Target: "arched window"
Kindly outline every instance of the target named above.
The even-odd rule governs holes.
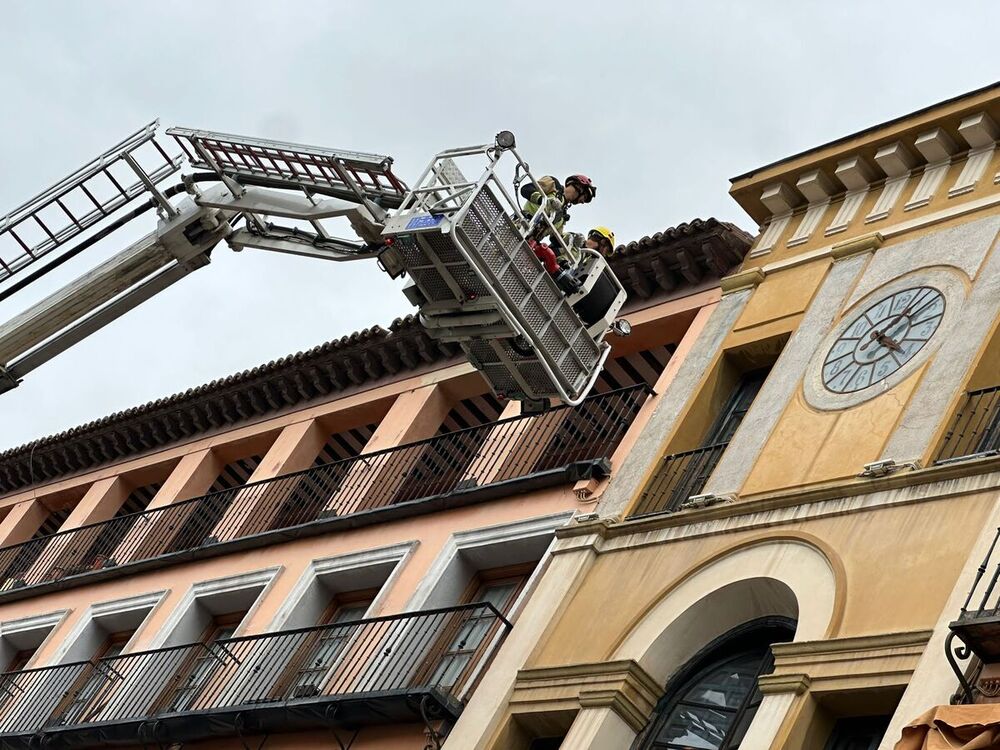
[[[767,618],[745,624],[717,639],[691,660],[669,684],[648,725],[633,745],[634,750],[737,750],[761,701],[757,678],[772,671],[774,661],[769,647],[773,643],[790,641],[794,634],[794,621],[783,618]]]

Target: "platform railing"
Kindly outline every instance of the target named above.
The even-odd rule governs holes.
[[[970,391],[950,424],[937,459],[938,463],[952,461],[973,456],[990,454],[1000,452],[1000,385],[991,387]]]
[[[631,517],[676,510],[692,496],[700,493],[721,458],[729,442],[725,442],[701,447],[691,450],[668,455],[662,458],[653,477],[642,494]]]
[[[329,717],[329,704],[377,697],[384,711],[387,700],[412,701],[414,695],[430,695],[445,712],[458,710],[512,626],[490,602],[456,606],[137,652],[85,662],[0,674],[0,738],[100,724],[100,740],[107,739],[110,725],[125,725],[124,736],[136,735],[127,725],[197,712],[201,723],[213,734],[226,720],[211,722],[210,714],[239,707],[244,722],[248,714],[279,710],[277,721],[287,721],[287,711],[298,706],[299,716],[314,708],[317,722]]]
[[[638,385],[593,396],[577,407],[557,407],[540,414],[510,418],[248,484],[180,502],[48,535],[0,549],[0,579],[3,591],[44,584],[136,562],[160,558],[264,533],[397,506],[413,506],[428,498],[452,495],[570,467],[577,463],[610,458],[651,390],[646,385]]]

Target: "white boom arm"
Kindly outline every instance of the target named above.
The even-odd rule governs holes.
[[[405,291],[431,336],[459,344],[497,394],[542,405],[551,396],[575,405],[589,393],[611,348],[603,340],[625,299],[625,292],[603,258],[592,252],[578,269],[579,284],[575,293],[565,296],[535,257],[528,239],[542,221],[553,234],[550,220],[541,212],[528,222],[495,173],[502,154],[511,153],[516,161],[515,179],[535,181],[514,148],[514,136],[505,130],[494,143],[438,153],[412,191],[392,173],[390,157],[178,128],[169,129],[191,166],[206,171],[184,176],[182,184],[161,191],[158,184],[178,169],[183,158],[172,156],[156,141],[155,122],[0,220],[0,302],[153,207],[161,217],[154,231],[0,326],[0,393],[14,387],[30,371],[210,261],[211,250],[223,239],[235,250],[254,248],[336,261],[378,258],[383,269],[395,278],[406,271],[413,279]],[[464,157],[486,158],[485,171],[470,182],[455,163]],[[333,237],[323,221],[346,218],[361,241]],[[125,205],[146,194],[147,203],[122,216]],[[298,222],[288,227],[271,223],[273,217]],[[153,155],[153,168],[140,166]],[[199,182],[213,183],[203,192]]]

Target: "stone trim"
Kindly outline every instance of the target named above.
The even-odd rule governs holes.
[[[801,695],[809,689],[811,682],[810,677],[806,674],[792,674],[782,675],[772,674],[763,676],[758,679],[758,688],[763,695],[769,695],[789,693],[796,695]]]
[[[884,243],[884,238],[882,234],[878,232],[871,232],[833,245],[830,251],[830,256],[835,260],[839,260],[861,254],[874,251],[880,248]]]
[[[57,650],[48,661],[53,665],[60,664],[76,643],[95,622],[100,619],[132,612],[144,613],[141,618],[143,625],[147,622],[150,615],[165,599],[169,593],[169,588],[130,597],[91,604],[73,625],[69,633],[62,637]],[[126,645],[124,650],[128,651],[142,633],[142,626],[139,626]]]
[[[588,664],[577,664],[519,670],[510,701],[512,713],[531,713],[543,711],[589,708],[610,708],[637,733],[645,726],[663,691],[662,687],[652,679],[638,663],[630,659]]]
[[[893,239],[914,230],[932,226],[946,221],[1000,205],[1000,193],[962,203],[922,216],[918,216],[891,226],[881,228],[879,232],[885,239]],[[786,259],[775,261],[761,267],[766,275],[808,264],[819,259],[831,257],[832,243]],[[1000,172],[995,183],[1000,184]]]
[[[763,692],[787,692],[788,688],[804,682],[804,687],[795,691],[800,694],[806,688],[815,692],[823,692],[881,686],[888,684],[907,685],[934,631],[920,630],[898,633],[890,633],[812,641],[773,644],[772,649],[776,663],[772,674],[761,680]]]
[[[745,289],[754,288],[764,281],[766,275],[764,271],[761,267],[754,267],[732,275],[724,277],[720,280],[720,284],[723,294],[727,294]]]
[[[847,637],[820,641],[808,641],[773,644],[772,650],[776,657],[788,658],[827,655],[850,655],[849,658],[862,658],[861,652],[871,652],[913,646],[924,647],[932,634],[931,629],[906,632]]]

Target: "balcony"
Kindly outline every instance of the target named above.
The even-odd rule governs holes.
[[[952,702],[966,702],[972,700],[975,694],[976,675],[983,664],[1000,663],[1000,553],[996,552],[1000,537],[999,528],[976,574],[971,588],[956,620],[949,624],[950,632],[946,640],[945,649],[947,658],[959,680],[960,689]],[[961,667],[958,662],[967,660],[974,656],[978,662],[967,668]],[[962,643],[957,646],[954,642],[957,637]]]
[[[438,721],[453,722],[512,625],[490,603],[459,606],[160,649],[0,675],[0,744],[5,748],[81,748],[140,744],[165,745],[226,737],[344,727],[356,728],[378,724],[422,723],[434,734]]]
[[[578,407],[558,407],[537,415],[515,417],[336,462],[38,538],[0,550],[0,599],[10,600],[53,589],[242,549],[264,546],[290,539],[425,513],[607,474],[611,457],[651,390],[645,385],[638,385],[590,397]]]
[[[653,477],[642,494],[635,510],[630,517],[636,517],[677,510],[688,498],[701,492],[728,445],[728,441],[665,456],[661,461]]]
[[[994,455],[1000,452],[1000,385],[968,392],[964,402],[949,426],[940,452],[937,458],[937,463],[947,463],[981,456]]]

